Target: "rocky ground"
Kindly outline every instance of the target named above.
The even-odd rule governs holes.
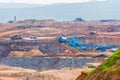
[[[45,57],[8,57],[6,58],[0,58],[0,64],[3,65],[13,66],[18,67],[22,67],[32,69],[38,70],[45,69],[49,70],[50,69],[60,69],[65,67],[69,68],[70,67],[76,68],[80,68],[84,66],[85,64],[95,62],[96,59],[92,58],[78,58],[64,57],[62,58],[48,57],[43,58]]]

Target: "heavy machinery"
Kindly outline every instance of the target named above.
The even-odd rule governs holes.
[[[11,40],[21,40],[22,38],[22,36],[20,35],[15,35],[11,37]]]
[[[80,43],[78,40],[76,36],[72,36],[74,37],[68,39],[68,38],[60,36],[57,38],[58,42],[67,44],[68,45],[77,49],[82,50],[91,50],[89,49],[100,50],[102,52],[104,52],[108,49],[116,48],[120,47],[120,46],[116,45],[109,45],[95,44],[89,44],[91,43],[88,44]]]

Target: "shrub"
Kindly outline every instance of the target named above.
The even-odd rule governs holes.
[[[43,78],[39,78],[38,80],[45,80]]]
[[[88,68],[96,68],[96,66],[88,66]]]

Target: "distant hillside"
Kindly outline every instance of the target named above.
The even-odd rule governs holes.
[[[120,14],[119,16],[120,10],[119,11],[120,7],[120,0],[110,0],[106,1],[95,1],[83,3],[73,3],[69,4],[71,3],[58,4],[54,4],[42,6],[36,5],[37,6],[31,5],[32,6],[28,5],[29,7],[25,8],[16,8],[20,6],[19,5],[14,8],[0,8],[1,13],[0,14],[0,21],[5,21],[12,20],[13,18],[13,16],[17,16],[18,21],[19,20],[28,19],[42,19],[51,18],[59,20],[72,20],[76,18],[77,17],[81,17],[86,20],[104,19],[120,19]],[[27,5],[23,5],[26,6],[27,6]],[[21,7],[23,7],[22,5]]]
[[[32,4],[20,3],[0,3],[0,8],[26,8],[39,7],[43,6],[45,5],[39,4]]]
[[[90,73],[85,77],[85,74],[84,74],[84,77],[85,77],[84,79],[81,79],[81,77],[83,78],[82,76],[78,78],[77,80],[120,80],[120,77],[119,76],[120,76],[120,49],[114,53],[112,56],[107,59],[107,61],[103,63],[101,66],[100,66],[96,69]],[[83,74],[82,75],[83,75]]]

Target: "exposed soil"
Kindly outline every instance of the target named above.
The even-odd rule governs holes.
[[[7,55],[10,57],[14,57],[15,56],[19,57],[32,56],[30,57],[39,56],[46,56],[46,54],[44,54],[38,49],[34,49],[27,52],[23,51],[12,51]]]
[[[76,69],[68,68],[64,68],[60,70],[46,70],[48,71],[44,70],[37,71],[35,70],[25,69],[16,67],[2,66],[0,66],[0,80],[40,80],[38,79],[43,80],[75,80],[77,77],[81,72],[81,71],[85,71],[82,69]]]
[[[57,22],[53,20],[38,20],[33,23],[29,20],[24,20],[26,21],[18,21],[14,23],[8,24],[9,23],[2,24],[1,22],[0,26],[1,30],[0,31],[0,57],[7,57],[7,56],[12,57],[16,56],[19,57],[30,57],[28,56],[37,57],[64,57],[96,57],[100,56],[101,58],[101,52],[97,52],[93,50],[87,51],[80,51],[70,47],[64,44],[61,44],[56,41],[57,37],[61,35],[67,37],[71,38],[73,35],[77,35],[77,36],[81,42],[82,43],[93,43],[106,45],[115,44],[120,44],[120,39],[119,41],[120,35],[120,21],[110,22],[105,22],[95,21],[75,22],[70,22],[66,23],[62,22]],[[116,60],[109,70],[101,73],[101,69],[102,65],[100,66],[91,73],[88,74],[88,72],[84,73],[86,69],[78,69],[66,68],[58,70],[51,70],[45,71],[47,70],[40,70],[39,72],[35,70],[26,69],[13,67],[4,66],[0,66],[0,80],[43,80],[75,80],[77,77],[77,80],[120,80],[119,76],[120,72],[119,64],[120,60]],[[18,34],[22,35],[23,39],[21,40],[15,41],[11,41],[10,38],[17,34]],[[26,39],[26,36],[35,35],[33,34],[37,35],[37,39]],[[104,59],[99,59],[95,62],[102,62],[105,60]],[[52,64],[54,66],[58,60],[57,58]],[[104,55],[104,58],[107,56],[102,54],[102,58],[103,58]],[[108,56],[111,55],[108,51]],[[81,73],[83,70],[82,75]]]

